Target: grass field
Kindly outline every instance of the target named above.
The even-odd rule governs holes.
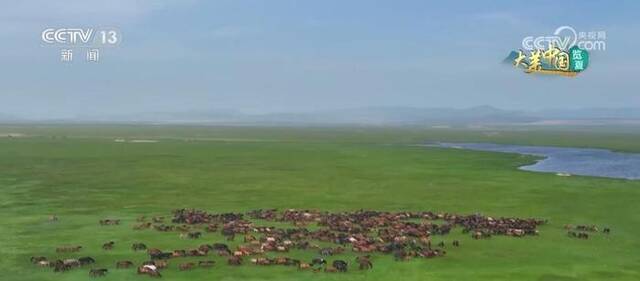
[[[137,242],[164,249],[184,248],[223,240],[220,235],[205,234],[200,240],[183,240],[175,233],[161,233],[153,230],[133,231],[136,216],[167,215],[175,208],[197,208],[213,211],[246,211],[258,208],[311,208],[335,211],[365,209],[388,210],[429,210],[492,215],[547,218],[550,224],[542,226],[538,237],[517,238],[499,237],[476,241],[456,230],[446,240],[459,239],[463,245],[450,250],[445,258],[396,262],[389,256],[375,256],[373,270],[365,272],[353,270],[345,274],[298,272],[295,268],[246,266],[229,268],[219,256],[215,268],[180,272],[174,266],[163,271],[163,280],[369,280],[537,280],[541,281],[598,280],[640,280],[640,181],[582,177],[566,177],[521,171],[516,168],[535,159],[517,155],[411,146],[428,140],[469,141],[610,148],[616,150],[640,152],[640,135],[626,132],[539,129],[527,131],[441,130],[414,128],[385,129],[381,128],[291,128],[50,125],[46,126],[0,125],[0,133],[23,133],[25,137],[0,139],[0,280],[88,280],[88,268],[57,274],[30,264],[29,256],[70,257],[78,255],[56,255],[55,248],[61,245],[82,245],[86,248],[79,255],[97,258],[97,267],[107,267],[111,272],[101,280],[145,280],[149,277],[135,275],[135,269],[115,270],[115,261],[127,259],[142,262],[147,256],[130,251],[130,243]],[[563,224],[595,224],[612,228],[612,235],[596,235],[587,241],[567,238]],[[122,226],[98,226],[98,219],[122,218]],[[115,138],[138,139],[156,139],[158,143],[118,143]],[[99,247],[108,240],[117,241],[114,251],[106,252]],[[47,220],[52,213],[61,219],[54,224]],[[299,252],[291,254],[311,259],[312,254]],[[354,256],[347,252],[341,258],[351,260]]]

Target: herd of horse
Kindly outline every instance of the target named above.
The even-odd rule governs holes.
[[[222,243],[204,244],[188,249],[165,250],[149,247],[143,242],[135,242],[130,246],[132,252],[145,252],[149,260],[138,265],[128,260],[116,261],[115,269],[137,268],[137,273],[154,277],[162,277],[160,272],[174,262],[179,271],[214,267],[215,261],[207,256],[215,255],[223,257],[229,266],[239,266],[247,263],[262,266],[283,265],[316,272],[347,272],[350,264],[347,260],[334,258],[349,250],[356,256],[352,264],[361,270],[373,269],[373,257],[377,254],[391,254],[396,261],[405,261],[417,258],[433,258],[446,256],[446,242],[431,243],[435,237],[448,234],[455,228],[460,228],[474,239],[487,239],[495,235],[518,237],[538,235],[537,227],[544,224],[546,220],[502,217],[496,218],[479,214],[463,215],[450,213],[420,212],[391,212],[364,210],[349,212],[331,212],[312,210],[255,210],[245,213],[213,213],[192,209],[175,209],[170,220],[163,217],[138,218],[133,230],[152,229],[163,232],[177,231],[180,238],[197,240],[202,238],[203,233],[221,233],[227,242]],[[31,262],[43,267],[52,267],[54,272],[62,272],[94,264],[96,259],[87,256],[75,259],[49,259],[45,257],[32,257]],[[309,261],[286,256],[290,250],[314,251],[317,257]],[[56,248],[56,253],[76,253],[82,250],[83,246],[66,246]],[[107,268],[92,268],[89,272],[90,277],[99,277],[108,274]],[[104,226],[120,226],[120,220],[105,219],[98,222]],[[101,246],[104,251],[109,251],[116,247],[116,242],[108,241]],[[581,232],[595,230],[586,226],[571,227]],[[180,258],[195,257],[198,261],[180,262]],[[454,247],[460,247],[460,241],[455,240],[450,244]],[[270,224],[291,225],[291,227],[264,226]]]
[[[575,225],[577,226],[569,225],[565,225],[565,227],[564,227],[567,231],[568,236],[571,238],[585,239],[589,239],[590,236],[589,233],[595,233],[599,232],[599,228],[595,225]],[[611,230],[610,228],[606,227],[602,229],[602,233],[606,234],[610,234]]]

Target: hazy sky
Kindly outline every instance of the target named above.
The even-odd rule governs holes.
[[[308,1],[180,0],[158,1],[108,0],[31,1],[15,0],[0,3],[0,113],[40,117],[63,117],[76,115],[223,109],[234,109],[251,112],[302,111],[375,106],[466,107],[486,104],[509,109],[604,107],[640,107],[640,93],[638,89],[640,34],[640,1],[368,1],[328,0]],[[568,24],[579,31],[606,31],[606,51],[592,52],[590,68],[576,78],[530,76],[500,63],[511,50],[519,48],[524,36],[551,35],[556,28]],[[99,63],[86,63],[80,49],[71,64],[60,62],[60,47],[46,46],[40,40],[41,31],[50,27],[117,27],[122,33],[122,42],[117,48],[102,48]]]

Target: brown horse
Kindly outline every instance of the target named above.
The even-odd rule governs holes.
[[[115,242],[114,241],[110,241],[108,242],[103,244],[102,247],[103,250],[112,250],[114,246]]]
[[[228,258],[227,262],[229,265],[238,266],[242,264],[243,260],[241,256],[232,256]]]
[[[183,263],[179,265],[179,270],[182,271],[193,269],[195,266],[196,265],[192,262],[187,262],[189,263]]]
[[[147,246],[145,244],[141,243],[133,243],[131,248],[132,248],[133,251],[146,250],[147,248]]]
[[[120,269],[123,268],[128,268],[132,266],[133,266],[133,262],[129,261],[120,261],[116,262],[116,268]]]
[[[373,267],[372,263],[370,260],[370,256],[368,255],[365,256],[360,256],[356,257],[356,262],[358,262],[360,271],[361,270],[365,270],[372,269]]]
[[[101,277],[105,276],[108,271],[107,269],[102,268],[100,269],[91,269],[89,272],[90,277]]]
[[[82,246],[68,246],[64,247],[60,247],[56,248],[56,252],[60,253],[71,252],[77,252],[81,250],[82,248]]]

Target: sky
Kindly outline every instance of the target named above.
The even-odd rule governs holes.
[[[486,105],[507,109],[526,110],[555,108],[622,107],[640,107],[640,97],[637,85],[640,61],[636,51],[640,44],[640,1],[423,1],[327,0],[316,1],[288,0],[169,0],[165,1],[123,0],[92,1],[88,0],[49,1],[7,0],[0,2],[0,113],[23,117],[46,118],[162,112],[233,110],[251,113],[318,111],[358,107],[448,107],[461,108]],[[555,29],[566,24],[579,31],[606,31],[606,51],[592,51],[589,69],[575,78],[528,75],[501,62],[511,51],[520,48],[523,37],[552,35]],[[60,62],[61,47],[42,43],[41,32],[48,28],[75,28],[116,29],[122,37],[117,47],[100,47],[100,62],[84,62],[83,49],[76,49],[74,62]]]

